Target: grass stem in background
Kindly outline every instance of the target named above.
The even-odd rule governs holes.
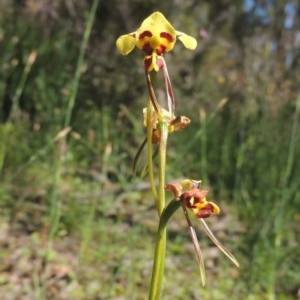
[[[295,158],[295,150],[296,148],[299,129],[300,108],[300,91],[296,100],[296,101],[294,117],[293,122],[292,130],[290,138],[290,142],[288,150],[288,155],[287,159],[286,168],[284,176],[283,186],[287,186],[290,179]]]
[[[64,122],[64,127],[68,127],[70,124],[73,110],[75,103],[82,71],[82,67],[84,62],[84,57],[88,42],[91,32],[95,17],[95,16],[99,3],[100,0],[93,0],[92,6],[87,19],[86,26],[83,37],[77,62],[74,78],[72,84],[69,98]]]
[[[291,199],[290,191],[291,187],[289,186],[294,163],[295,159],[295,148],[296,148],[299,129],[300,107],[300,91],[299,93],[296,102],[294,115],[292,128],[290,137],[290,141],[287,153],[286,169],[284,171],[283,178],[283,182],[281,188],[281,198],[279,203],[279,207],[277,208],[278,212],[276,216],[275,225],[276,238],[275,239],[275,247],[277,248],[282,246],[282,240],[285,234],[285,226],[282,224],[288,220],[285,220],[288,203],[289,199]]]
[[[199,114],[200,118],[201,130],[202,133],[200,137],[201,139],[201,150],[200,154],[201,160],[201,172],[200,172],[202,180],[205,182],[208,182],[207,163],[207,139],[206,120],[206,113],[204,109],[200,109]]]
[[[48,245],[46,255],[46,274],[48,273],[47,270],[50,257],[56,232],[59,225],[60,216],[61,214],[58,193],[59,188],[58,187],[61,181],[62,174],[63,160],[64,162],[63,156],[66,154],[61,152],[62,149],[67,148],[67,146],[61,147],[62,144],[66,144],[65,134],[61,139],[57,140],[56,146],[54,160],[55,160],[54,173],[52,185],[50,193],[50,227],[48,241]],[[83,37],[81,45],[75,73],[74,78],[72,85],[64,122],[64,128],[68,128],[70,124],[73,110],[75,103],[76,96],[78,91],[79,84],[84,57],[85,52],[90,35],[96,12],[100,0],[94,0],[89,14],[87,19],[86,26]],[[44,292],[46,289],[46,282],[44,282]]]
[[[18,84],[14,95],[12,98],[12,107],[11,111],[9,115],[7,124],[0,124],[0,141],[1,139],[0,148],[0,177],[2,172],[5,156],[6,147],[8,140],[9,136],[12,132],[12,128],[9,120],[16,122],[20,114],[20,98],[24,90],[26,82],[33,65],[35,63],[37,56],[37,51],[32,51],[27,58],[20,80]]]
[[[24,89],[25,85],[26,82],[32,67],[37,57],[37,53],[36,51],[32,51],[29,55],[26,61],[26,63],[18,85],[14,96],[12,100],[13,101],[12,106],[12,108],[10,118],[14,120],[17,120],[19,116],[20,112],[20,105],[19,101]]]

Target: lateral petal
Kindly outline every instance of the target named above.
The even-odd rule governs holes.
[[[117,48],[121,54],[125,56],[126,55],[130,53],[134,48],[136,44],[136,42],[135,33],[131,33],[129,34],[123,35],[118,38],[116,42],[116,44]]]
[[[194,50],[197,46],[197,40],[191,36],[184,33],[180,31],[176,31],[177,37],[183,44],[187,49]]]

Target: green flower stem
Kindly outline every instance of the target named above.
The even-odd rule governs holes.
[[[160,225],[158,229],[154,257],[154,261],[152,273],[151,283],[149,296],[149,300],[159,300],[161,297],[161,293],[164,271],[165,258],[166,246],[166,227]],[[165,179],[166,159],[166,155],[168,132],[168,126],[166,122],[160,120],[159,125],[160,133],[161,135],[159,147],[159,186],[157,203],[158,205],[157,207],[160,218],[165,208]]]
[[[164,265],[165,254],[166,244],[166,226],[170,218],[181,205],[180,201],[172,200],[168,205],[163,211],[160,217],[160,221],[159,226],[157,233],[155,253],[155,256],[153,269],[152,280],[150,289],[149,300],[156,300],[161,298],[161,289],[163,277]]]
[[[165,183],[166,163],[166,152],[167,148],[168,130],[168,124],[164,121],[160,121],[159,124],[160,134],[161,134],[159,146],[159,182],[158,207],[159,215],[161,215],[165,207]]]
[[[165,227],[161,230],[159,230],[157,235],[156,242],[154,258],[154,262],[152,272],[151,284],[150,287],[149,300],[157,300],[161,299],[161,291],[163,278],[164,268],[165,259],[166,245],[166,227]]]
[[[150,96],[148,99],[147,106],[147,115],[146,119],[147,125],[147,151],[148,171],[150,184],[155,203],[155,204],[158,210],[158,203],[157,194],[154,177],[153,168],[153,159],[152,161],[153,153],[152,136],[153,126],[151,123],[151,117],[153,108],[151,100]]]

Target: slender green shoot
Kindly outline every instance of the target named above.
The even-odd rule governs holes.
[[[64,127],[68,127],[70,124],[74,106],[78,90],[80,80],[82,72],[82,65],[83,67],[85,53],[93,25],[96,13],[99,3],[100,0],[93,0],[92,6],[87,19],[86,26],[84,33],[83,38],[81,45],[78,59],[73,82],[72,84],[66,112],[64,123]]]

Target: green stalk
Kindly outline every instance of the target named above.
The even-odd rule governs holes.
[[[88,40],[90,36],[92,27],[94,22],[96,11],[100,0],[94,0],[89,14],[87,20],[86,28],[85,29],[82,42],[81,44],[79,56],[77,62],[74,79],[73,82],[71,89],[64,123],[64,127],[68,127],[70,124],[72,114],[78,89],[79,83],[80,82],[82,66],[84,61],[84,57],[85,51],[87,47]]]
[[[161,294],[162,286],[164,271],[165,260],[166,244],[166,227],[161,228],[160,225],[158,229],[157,236],[154,257],[154,261],[152,273],[151,283],[150,287],[149,300],[157,300],[161,299]],[[165,208],[165,181],[166,159],[166,155],[168,132],[168,126],[166,122],[160,120],[159,127],[161,135],[159,147],[159,186],[157,203],[158,205],[157,207],[160,218]]]
[[[37,52],[36,51],[32,51],[29,55],[27,59],[26,64],[19,83],[18,84],[15,94],[12,101],[12,110],[10,115],[9,118],[15,120],[19,117],[20,111],[19,102],[25,87],[26,82],[32,67],[35,61],[37,56]]]
[[[160,230],[157,235],[156,242],[154,258],[154,262],[152,272],[151,284],[150,287],[149,300],[157,300],[161,299],[161,291],[163,278],[164,268],[165,259],[166,245],[166,228]]]
[[[92,202],[89,207],[89,210],[87,215],[87,219],[83,227],[83,235],[81,243],[78,258],[79,265],[87,259],[89,258],[89,245],[92,239],[93,228],[95,227],[94,224],[95,213],[96,211],[98,202],[96,197],[92,198]]]
[[[147,125],[147,162],[148,168],[149,180],[152,192],[156,207],[158,210],[158,203],[157,194],[154,177],[153,168],[153,162],[152,157],[153,159],[153,153],[152,136],[153,126],[151,123],[151,117],[153,109],[151,99],[149,96],[147,103],[147,117],[146,121]]]
[[[165,121],[160,121],[159,123],[160,135],[161,133],[159,148],[159,181],[158,202],[158,209],[159,215],[161,215],[163,210],[165,207],[165,183],[166,163],[166,152],[167,148],[168,130],[168,125]]]

